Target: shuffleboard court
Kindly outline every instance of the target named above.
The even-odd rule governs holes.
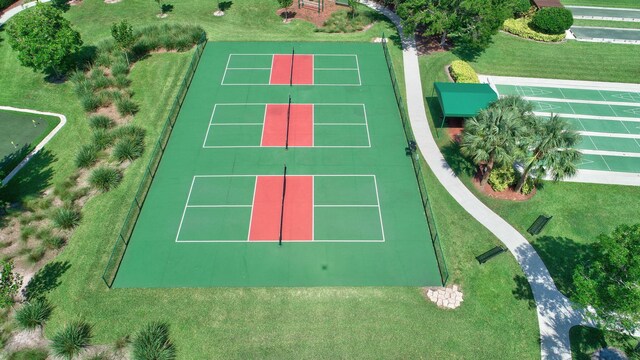
[[[527,85],[503,84],[498,83],[494,84],[501,96],[512,95],[519,95],[532,102],[537,115],[545,117],[555,114],[565,119],[577,131],[582,134],[582,141],[576,146],[583,154],[583,160],[579,166],[580,169],[635,173],[640,173],[640,92],[615,90],[604,87],[600,88],[588,87],[558,87],[541,85],[532,87],[530,79]]]
[[[209,43],[205,49],[140,213],[114,282],[115,287],[306,286],[442,286],[440,274],[411,160],[405,155],[406,140],[381,44],[356,43]]]

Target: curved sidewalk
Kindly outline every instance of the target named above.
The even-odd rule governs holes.
[[[362,0],[364,4],[384,14],[396,25],[402,37],[404,70],[409,118],[419,147],[426,161],[438,179],[456,201],[479,222],[488,229],[507,246],[520,265],[531,287],[536,304],[540,334],[542,359],[571,359],[569,332],[571,327],[584,323],[582,312],[575,310],[569,300],[558,291],[544,263],[535,250],[521,234],[474,196],[470,191],[456,176],[447,163],[439,149],[431,132],[425,110],[417,52],[414,38],[403,34],[400,18],[390,10],[370,1]]]

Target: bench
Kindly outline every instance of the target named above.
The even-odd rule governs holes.
[[[476,257],[476,258],[480,264],[482,264],[486,262],[492,258],[508,250],[500,246],[496,246],[488,251]]]
[[[552,218],[552,216],[550,216],[540,215],[528,229],[529,230],[526,231],[532,235],[538,235]]]

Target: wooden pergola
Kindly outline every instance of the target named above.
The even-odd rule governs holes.
[[[563,6],[560,1],[561,0],[532,0],[532,1],[537,8],[552,7],[563,7]]]

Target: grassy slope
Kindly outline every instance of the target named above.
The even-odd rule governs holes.
[[[510,35],[500,33],[494,37],[494,43],[480,56],[473,62],[473,66],[479,73],[496,75],[585,80],[619,82],[637,82],[640,77],[640,64],[637,60],[638,47],[634,45],[606,44],[571,41],[559,44],[548,44],[524,40]]]
[[[57,308],[46,333],[51,334],[65,322],[75,318],[85,318],[96,325],[96,342],[114,341],[119,335],[135,331],[145,322],[158,319],[169,321],[182,358],[196,358],[205,354],[221,357],[273,357],[296,353],[303,357],[420,357],[451,358],[492,357],[496,347],[508,358],[538,358],[539,350],[535,311],[528,305],[530,296],[520,285],[521,270],[510,256],[503,256],[484,266],[478,266],[473,256],[494,244],[496,240],[463,212],[431,177],[432,194],[441,222],[443,245],[447,254],[453,282],[461,284],[465,292],[465,303],[458,311],[444,311],[423,300],[418,288],[217,289],[107,290],[99,278],[146,162],[146,157],[130,166],[121,186],[109,194],[98,196],[85,205],[82,223],[57,261],[68,261],[72,267],[60,278],[62,284],[50,295]],[[31,168],[43,172],[50,181],[61,182],[74,171],[73,158],[76,148],[89,134],[84,115],[68,84],[52,85],[44,83],[41,76],[19,66],[6,43],[0,43],[0,71],[17,75],[2,79],[0,103],[65,113],[70,123],[48,148],[52,161],[34,162]],[[202,1],[177,4],[171,19],[199,23],[206,28],[211,39],[224,40],[367,40],[383,31],[392,33],[387,24],[379,24],[366,33],[339,35],[316,34],[308,24],[298,22],[285,27],[273,13],[277,5],[268,1],[234,3],[226,16],[220,19],[209,15],[213,3]],[[148,140],[157,135],[176,87],[185,69],[190,54],[154,55],[135,66],[132,76],[135,98],[142,107],[134,122],[150,130]],[[125,18],[137,25],[157,21],[152,1],[127,1],[114,5],[103,5],[101,1],[86,0],[80,8],[73,8],[68,16],[80,30],[87,45],[109,35],[109,23]],[[395,46],[391,51],[396,64],[401,65],[401,53]],[[45,182],[40,181],[27,189],[43,188]],[[505,346],[505,335],[512,341]]]
[[[509,222],[532,242],[544,260],[561,291],[567,294],[571,292],[571,276],[578,257],[586,251],[589,243],[593,242],[599,234],[610,232],[619,223],[635,223],[639,221],[640,205],[638,187],[633,187],[570,183],[557,183],[547,182],[531,201],[515,202],[492,199],[477,192],[471,184],[469,175],[463,172],[459,176],[474,193],[490,207]],[[457,57],[450,53],[440,53],[420,58],[424,90],[431,119],[439,119],[440,109],[433,91],[432,81],[447,81],[443,67]],[[555,216],[542,233],[535,238],[525,232],[539,214],[547,214]],[[448,153],[449,137],[442,134],[437,140],[444,152]],[[515,68],[508,74],[516,76],[522,75],[529,69]],[[481,57],[477,63],[487,66],[485,57]],[[450,161],[453,167],[464,168],[456,161]],[[640,76],[628,78],[629,81],[640,81]],[[535,52],[528,52],[521,55],[528,54],[535,59]],[[491,73],[498,72],[500,68],[496,68]]]
[[[609,7],[632,8],[640,8],[640,3],[636,0],[561,0],[562,4],[566,6],[568,5],[581,6],[590,6]]]

